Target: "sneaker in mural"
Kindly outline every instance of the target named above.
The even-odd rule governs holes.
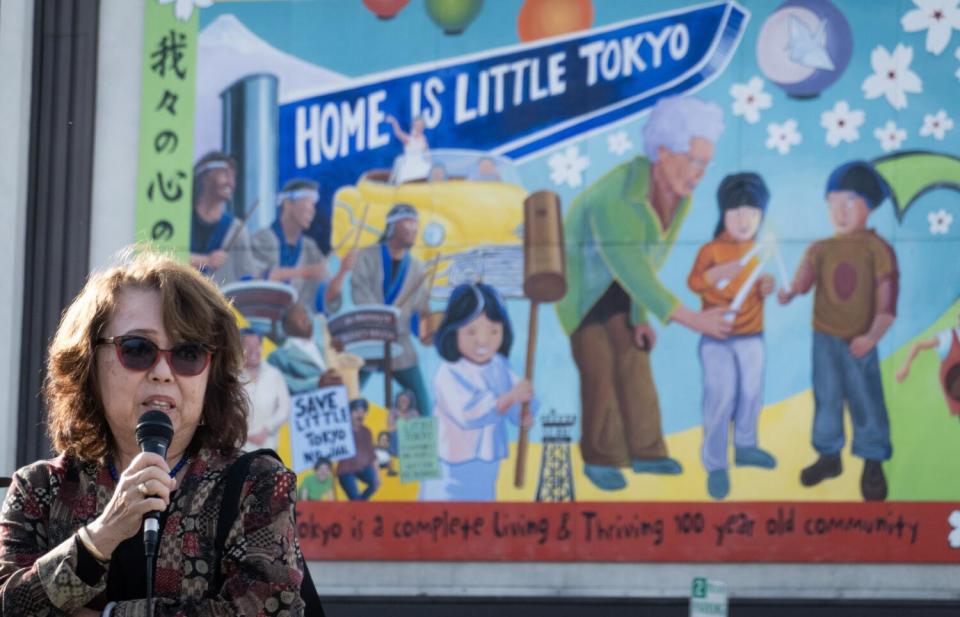
[[[726,469],[709,471],[707,482],[707,490],[710,496],[716,500],[723,500],[729,493],[730,488],[729,475]]]
[[[646,473],[662,475],[677,475],[682,473],[682,465],[676,460],[669,457],[654,459],[634,459],[632,462],[632,468],[635,473]]]
[[[811,487],[816,485],[826,479],[839,476],[842,472],[842,465],[841,458],[839,454],[833,455],[821,455],[816,462],[802,470],[801,475],[801,483],[805,486]]]
[[[608,491],[623,490],[626,486],[626,481],[621,471],[614,467],[588,464],[584,464],[584,472],[588,479],[599,489]]]
[[[863,498],[867,501],[882,501],[886,499],[887,495],[887,484],[881,461],[873,460],[865,460],[861,480],[861,491]]]
[[[776,467],[777,463],[775,457],[768,452],[758,447],[737,447],[735,450],[735,463],[739,466],[746,466],[772,469]]]

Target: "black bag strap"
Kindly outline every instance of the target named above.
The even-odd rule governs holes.
[[[216,594],[221,586],[221,576],[220,563],[230,529],[239,515],[241,491],[253,460],[259,456],[270,456],[283,464],[278,454],[271,449],[259,449],[242,455],[230,465],[225,475],[225,487],[217,524],[217,531],[214,548],[213,579],[210,588],[211,595]],[[321,603],[307,565],[305,561],[301,560],[304,577],[301,585],[300,594],[305,606],[304,616],[309,617],[325,617]]]

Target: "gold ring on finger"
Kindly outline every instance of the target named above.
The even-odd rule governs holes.
[[[140,493],[142,497],[147,497],[148,493],[148,490],[145,483],[141,482],[141,483],[137,485],[137,489],[139,493]]]

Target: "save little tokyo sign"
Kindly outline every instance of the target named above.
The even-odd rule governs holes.
[[[524,503],[480,504],[476,503],[420,504],[415,508],[400,502],[303,503],[296,506],[301,546],[307,559],[386,560],[658,561],[779,562],[907,562],[952,563],[960,562],[960,549],[950,547],[950,517],[956,503],[799,503],[785,504],[763,503],[712,504],[674,503],[572,503],[568,504]]]

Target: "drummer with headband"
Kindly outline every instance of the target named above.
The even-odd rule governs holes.
[[[314,239],[304,233],[311,227],[316,211],[316,204],[319,198],[319,184],[309,179],[293,179],[286,183],[277,197],[279,208],[277,218],[271,226],[257,232],[252,238],[253,256],[257,265],[256,270],[265,280],[287,282],[297,290],[299,301],[311,312],[323,310],[324,302],[322,283],[328,276],[325,258]]]
[[[194,170],[193,202],[190,243],[190,264],[221,285],[234,281],[252,272],[253,266],[250,256],[250,239],[241,220],[235,217],[229,210],[236,184],[236,164],[232,157],[221,152],[209,152],[196,163]]]
[[[428,313],[429,287],[423,284],[426,277],[424,263],[411,255],[410,250],[415,244],[419,228],[419,217],[416,209],[410,205],[401,203],[393,206],[386,217],[386,228],[378,243],[360,250],[350,283],[352,300],[355,305],[370,304],[393,305],[400,311],[397,343],[403,352],[392,359],[393,377],[404,389],[413,391],[423,413],[430,414],[431,404],[418,364],[418,356],[411,337],[412,321]],[[365,368],[361,373],[361,381],[365,382],[370,376],[370,370]]]

